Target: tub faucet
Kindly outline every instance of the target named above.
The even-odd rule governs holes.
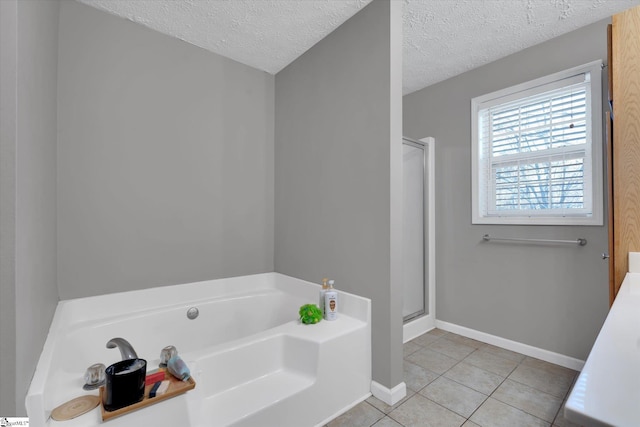
[[[122,360],[137,359],[138,357],[135,351],[131,345],[128,341],[120,337],[116,337],[108,341],[106,345],[107,348],[114,348],[118,347],[121,353]]]

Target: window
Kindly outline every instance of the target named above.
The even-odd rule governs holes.
[[[472,224],[552,224],[603,225],[602,178],[601,61],[591,63],[493,93],[472,99]]]

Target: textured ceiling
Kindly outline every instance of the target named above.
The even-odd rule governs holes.
[[[605,18],[640,3],[638,0],[410,0],[405,0],[403,19],[404,23],[403,78],[405,94],[485,64],[557,36]]]
[[[403,2],[404,47],[403,52],[403,81],[405,94],[420,89],[570,31],[597,21],[639,4],[640,0],[392,0]],[[275,74],[357,12],[372,0],[77,0],[141,24],[253,67]]]

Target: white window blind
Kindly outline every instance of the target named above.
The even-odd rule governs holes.
[[[593,141],[600,141],[600,129],[594,132],[593,107],[595,97],[599,106],[600,68],[591,65],[579,71],[569,70],[563,75],[558,75],[474,99],[472,103],[474,118],[473,146],[474,168],[474,223],[541,223],[545,224],[590,223],[601,222],[601,185],[594,181],[594,172],[600,173],[601,167],[594,168]],[[596,96],[592,96],[594,91],[593,79],[598,80]]]

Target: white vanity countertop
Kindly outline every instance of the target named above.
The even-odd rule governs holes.
[[[640,426],[640,253],[632,253],[629,260],[630,271],[625,277],[618,294],[566,404],[565,411],[566,418],[580,425],[598,427],[603,426],[630,427]]]

